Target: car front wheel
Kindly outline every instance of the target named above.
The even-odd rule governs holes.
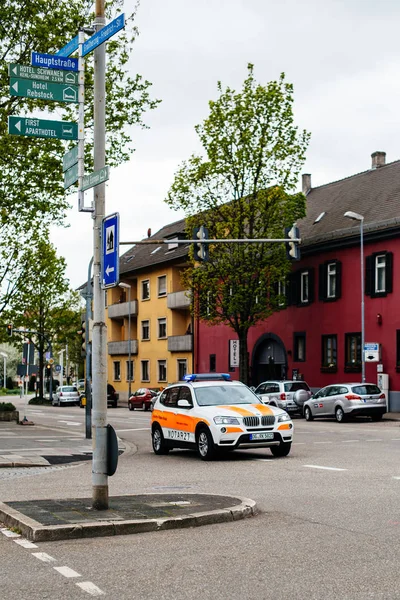
[[[201,459],[206,461],[211,460],[216,456],[216,452],[213,439],[211,434],[209,430],[205,428],[199,429],[196,439],[197,451]]]
[[[343,407],[338,406],[335,410],[335,417],[337,422],[343,422],[345,419],[345,414],[342,408]]]
[[[158,455],[168,455],[170,448],[167,447],[162,431],[159,425],[155,425],[153,429],[152,434],[152,444],[154,453]]]
[[[129,401],[128,403],[128,407],[129,411],[133,411],[133,407],[131,403]]]
[[[312,412],[310,408],[311,407],[306,406],[304,410],[304,416],[307,422],[308,421],[312,421],[314,417],[313,418]]]
[[[283,457],[287,456],[290,452],[291,448],[291,442],[282,442],[277,446],[271,446],[270,449],[273,456],[278,457]]]

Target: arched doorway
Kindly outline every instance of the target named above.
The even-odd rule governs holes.
[[[265,333],[257,341],[253,349],[251,366],[252,368],[252,384],[256,386],[263,381],[276,379],[281,380],[286,378],[287,368],[287,358],[285,346],[280,338],[274,334],[270,333]]]

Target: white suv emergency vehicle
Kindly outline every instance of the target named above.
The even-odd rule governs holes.
[[[293,434],[293,424],[289,415],[279,408],[264,405],[256,395],[245,385],[237,381],[232,381],[229,374],[213,374],[186,375],[183,381],[168,387],[158,396],[153,409],[151,423],[152,441],[153,449],[156,454],[167,454],[172,448],[195,448],[202,460],[211,460],[218,450],[233,450],[237,448],[252,448],[269,447],[274,456],[287,456],[290,452]]]

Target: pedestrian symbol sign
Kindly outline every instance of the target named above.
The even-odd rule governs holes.
[[[119,213],[115,213],[104,218],[102,222],[102,250],[101,273],[101,278],[102,288],[104,289],[117,286],[119,283]]]

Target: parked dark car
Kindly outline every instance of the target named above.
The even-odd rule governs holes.
[[[118,403],[119,397],[119,395],[111,384],[107,384],[107,405],[111,405],[112,407],[116,408]],[[82,394],[81,392],[79,404],[82,409],[86,404],[86,392],[83,392]]]
[[[128,400],[128,407],[130,411],[134,410],[136,408],[142,408],[142,410],[146,411],[150,409],[152,404],[152,398],[156,396],[159,392],[159,389],[153,388],[140,388],[132,394]]]

